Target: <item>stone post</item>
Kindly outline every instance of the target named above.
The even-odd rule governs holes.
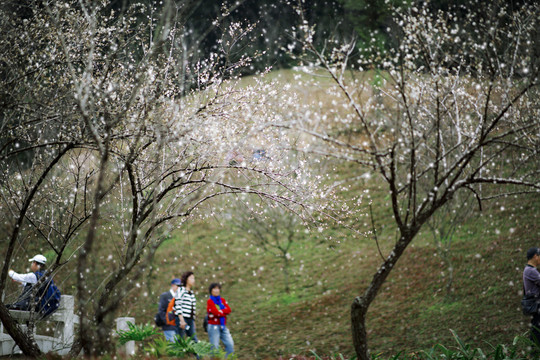
[[[129,322],[135,324],[135,318],[131,317],[121,317],[116,319],[116,327],[117,331],[125,330],[129,330],[128,323]],[[129,341],[124,345],[120,348],[120,352],[127,355],[134,355],[135,353],[135,342],[133,341]]]

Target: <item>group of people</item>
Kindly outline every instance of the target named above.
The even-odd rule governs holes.
[[[193,272],[189,271],[182,274],[181,278],[176,278],[171,281],[171,289],[160,295],[158,315],[165,338],[169,341],[174,341],[177,336],[190,337],[197,342],[195,319],[196,315],[196,297],[193,291],[195,283],[195,276]],[[229,330],[226,325],[227,315],[231,313],[231,308],[221,294],[221,284],[212,282],[209,287],[209,296],[206,309],[208,321],[207,329],[210,343],[218,350],[220,341],[224,344],[227,356],[234,352],[234,343]],[[31,272],[26,274],[19,274],[12,270],[8,273],[11,278],[24,286],[24,291],[16,303],[8,305],[8,309],[29,310],[29,296],[32,286],[36,284],[43,273],[47,259],[42,255],[38,254],[29,260],[31,264]],[[523,272],[523,289],[525,295],[532,295],[540,300],[540,273],[537,268],[540,264],[540,248],[534,247],[527,250],[527,263]],[[58,307],[59,293],[52,280],[48,287],[54,287],[57,293],[45,300],[39,310],[45,314],[52,312]],[[540,313],[534,313],[531,320],[531,340],[536,344],[540,344]],[[171,310],[170,305],[174,298],[174,302]]]
[[[194,341],[198,341],[195,322],[196,312],[196,298],[193,290],[195,283],[195,276],[193,272],[189,271],[182,274],[181,278],[176,278],[171,281],[171,288],[166,292],[160,295],[158,313],[157,315],[160,319],[161,327],[167,340],[173,342],[177,336],[186,337],[191,337]],[[234,352],[234,343],[229,330],[226,325],[227,319],[227,315],[231,313],[231,308],[223,297],[221,297],[221,285],[218,283],[212,283],[209,287],[209,296],[206,309],[208,322],[207,330],[210,342],[215,349],[219,349],[220,340],[223,342],[227,356]],[[174,298],[174,306],[170,310],[170,304]]]
[[[174,341],[177,336],[190,337],[197,342],[195,319],[196,315],[196,297],[193,291],[195,283],[195,276],[193,272],[189,271],[182,274],[181,278],[172,279],[170,290],[160,295],[158,316],[165,338],[169,341]],[[209,296],[206,309],[208,320],[208,325],[207,329],[210,342],[215,349],[219,349],[219,341],[223,342],[227,356],[234,352],[234,343],[229,330],[226,325],[227,321],[227,315],[231,313],[231,308],[221,294],[221,284],[212,282],[209,287]],[[20,274],[10,269],[8,274],[15,281],[21,283],[24,287],[24,291],[16,303],[8,305],[8,309],[29,310],[29,301],[28,296],[22,296],[29,293],[32,286],[36,284],[43,273],[47,259],[42,255],[38,254],[29,260],[31,264],[31,272],[26,274]],[[537,269],[540,265],[540,248],[534,247],[527,251],[527,263],[523,272],[523,289],[525,295],[532,295],[540,300],[540,273]],[[43,304],[39,311],[45,313],[49,313],[57,309],[60,293],[51,279],[48,287],[54,287],[56,293],[51,295]],[[531,341],[540,346],[540,307],[539,312],[532,315],[531,324]],[[171,310],[170,305],[174,298],[174,302]]]

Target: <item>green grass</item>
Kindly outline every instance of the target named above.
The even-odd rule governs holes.
[[[171,279],[188,270],[193,270],[196,276],[198,337],[207,340],[202,328],[202,320],[206,305],[208,284],[218,281],[223,284],[223,295],[233,309],[228,321],[239,359],[275,359],[292,355],[311,357],[313,353],[338,358],[336,354],[342,354],[347,358],[353,355],[350,325],[350,307],[354,297],[363,292],[381,261],[373,238],[361,236],[333,224],[321,233],[314,231],[302,235],[291,250],[290,293],[285,294],[280,260],[265,253],[225,220],[217,216],[208,220],[193,220],[175,231],[157,252],[151,273],[147,271],[141,287],[135,286],[118,316],[135,316],[137,324],[152,323],[160,293],[167,290]],[[492,344],[512,344],[515,337],[527,332],[529,320],[521,314],[519,307],[524,252],[531,246],[538,245],[540,204],[536,196],[504,198],[484,204],[483,212],[475,210],[455,233],[449,255],[454,266],[454,286],[449,298],[445,291],[447,277],[442,275],[446,267],[438,252],[430,232],[425,227],[406,251],[389,277],[369,310],[367,322],[370,349],[381,358],[390,358],[430,349],[438,343],[450,348],[457,343],[451,329],[467,344],[475,344],[488,354]],[[350,198],[368,189],[382,254],[388,254],[397,236],[388,194],[376,179],[356,181],[343,195]],[[276,79],[279,75],[294,83],[299,92],[309,77],[288,70],[269,74]],[[325,91],[329,80],[320,87],[303,91],[304,99],[330,101]],[[343,176],[358,176],[358,170],[353,164],[337,166],[337,171]],[[370,218],[362,216],[355,223],[361,231],[371,230]],[[107,242],[102,241],[100,251],[108,255],[113,251]],[[67,287],[70,283],[66,281],[63,293],[72,293]]]
[[[130,312],[139,321],[150,322],[154,310],[145,313],[143,309],[152,309],[159,293],[167,289],[169,279],[191,268],[196,272],[199,315],[204,312],[208,283],[215,281],[223,282],[223,295],[234,309],[228,320],[239,359],[266,359],[293,354],[309,355],[312,349],[319,354],[353,354],[350,330],[350,305],[354,297],[363,291],[381,260],[372,239],[353,235],[342,229],[329,229],[328,233],[344,234],[340,242],[319,243],[326,233],[305,237],[292,249],[291,294],[284,294],[279,260],[268,255],[237,233],[224,220],[198,222],[178,231],[158,253],[159,271],[155,271],[151,279],[155,293],[139,300]],[[524,334],[528,328],[528,319],[520,314],[519,305],[524,251],[535,243],[538,233],[538,215],[540,208],[531,197],[505,200],[505,210],[501,211],[501,204],[490,203],[482,213],[476,212],[459,229],[454,239],[450,254],[454,267],[454,289],[449,300],[445,294],[446,279],[441,273],[444,268],[429,231],[423,231],[406,251],[373,304],[368,315],[370,349],[384,356],[429,349],[438,343],[451,345],[455,341],[450,329],[456,331],[464,341],[488,348],[488,344],[511,344],[515,336]],[[385,226],[379,233],[380,244],[384,254],[390,249],[395,237],[388,209],[378,204],[385,201],[383,195],[373,191],[374,211],[378,227]],[[199,331],[199,337],[204,338],[205,334]]]

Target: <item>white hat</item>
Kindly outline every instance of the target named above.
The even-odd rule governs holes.
[[[34,262],[34,261],[41,264],[45,265],[47,260],[46,257],[40,254],[37,255],[36,254],[33,258],[29,259],[30,262]]]

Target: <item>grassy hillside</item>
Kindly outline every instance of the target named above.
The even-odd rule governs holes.
[[[323,230],[300,231],[291,251],[291,293],[285,293],[281,260],[266,253],[252,242],[246,234],[236,230],[226,216],[218,215],[205,221],[193,219],[174,232],[158,251],[153,266],[143,281],[133,285],[133,291],[118,315],[135,317],[138,323],[152,323],[160,293],[167,290],[171,279],[188,270],[195,271],[197,286],[199,339],[207,339],[201,328],[209,283],[218,281],[223,284],[223,295],[234,310],[228,319],[238,359],[273,359],[294,354],[308,354],[311,349],[321,355],[342,354],[352,356],[353,350],[350,329],[350,306],[354,298],[363,292],[381,261],[377,245],[372,238],[357,235],[332,223]],[[464,340],[486,348],[488,343],[511,343],[514,337],[528,331],[528,319],[521,314],[519,307],[525,251],[531,246],[540,244],[540,202],[538,196],[501,198],[485,204],[482,212],[475,209],[457,229],[448,253],[453,267],[452,291],[447,293],[448,263],[443,259],[428,228],[423,229],[398,263],[370,310],[368,321],[370,347],[372,351],[386,355],[427,349],[439,342],[453,347],[452,329]],[[388,255],[396,236],[387,191],[380,187],[381,179],[374,178],[355,181],[350,190],[342,194],[346,199],[364,193],[363,213],[368,212],[367,204],[371,201],[381,252]],[[311,86],[307,76],[288,70],[272,73],[268,77],[290,84],[300,102],[313,102],[324,108],[332,102],[324,87],[331,81],[319,76],[319,87]],[[75,294],[73,269],[67,267],[58,277],[64,294]],[[116,251],[106,240],[99,244],[101,270],[107,273],[107,257]],[[347,165],[340,165],[336,173],[343,178],[358,176],[358,169]],[[363,231],[372,230],[369,218],[358,217],[358,227]],[[374,80],[371,73],[357,75],[368,82]],[[22,253],[19,261],[27,261]],[[25,248],[31,253],[40,250]],[[244,80],[246,84],[254,80],[249,78]]]
[[[282,355],[305,354],[314,349],[319,354],[353,354],[349,314],[351,302],[367,285],[380,260],[376,245],[372,239],[355,236],[338,227],[332,227],[321,233],[304,233],[291,251],[293,262],[291,291],[288,295],[283,290],[281,263],[252,244],[245,234],[235,232],[230,223],[223,219],[216,218],[209,221],[197,222],[177,232],[160,250],[156,259],[156,266],[147,282],[151,287],[148,296],[141,297],[128,312],[142,322],[150,322],[156,310],[157,295],[168,287],[168,281],[189,268],[196,273],[200,315],[204,312],[209,282],[218,281],[224,283],[223,294],[234,310],[229,319],[239,359],[271,359]],[[538,219],[540,204],[536,197],[510,198],[491,203],[481,212],[475,211],[457,231],[450,249],[450,258],[454,267],[453,292],[446,294],[447,265],[441,258],[430,232],[425,229],[405,253],[370,310],[368,324],[371,351],[388,354],[426,349],[439,342],[452,346],[454,342],[449,329],[455,330],[464,340],[486,348],[487,343],[510,343],[516,335],[524,334],[528,327],[528,319],[521,315],[519,307],[524,250],[533,245],[538,245],[539,234]],[[382,253],[389,251],[395,235],[385,195],[377,188],[376,181],[357,184],[355,191],[370,190]],[[199,337],[204,339],[206,335],[199,330]],[[330,237],[341,240],[324,241]]]
[[[245,233],[238,232],[226,218],[218,216],[206,221],[193,221],[176,232],[158,252],[155,265],[145,282],[146,289],[134,293],[136,305],[127,311],[141,322],[150,322],[157,308],[157,296],[168,288],[168,282],[186,270],[194,270],[197,278],[199,326],[204,312],[208,285],[216,280],[223,283],[223,294],[233,309],[228,321],[240,359],[274,359],[282,355],[305,354],[314,349],[318,354],[353,354],[350,326],[350,304],[366,288],[381,259],[374,239],[355,235],[345,229],[332,224],[322,232],[300,232],[292,250],[291,293],[284,293],[282,262],[254,245]],[[464,340],[480,347],[488,347],[488,343],[511,343],[514,337],[526,333],[529,320],[521,314],[519,307],[524,252],[531,246],[540,245],[539,210],[538,196],[500,198],[484,205],[483,211],[474,210],[457,229],[448,253],[453,267],[453,280],[451,291],[447,292],[448,262],[443,259],[428,228],[423,229],[398,263],[370,310],[368,321],[370,348],[375,352],[390,354],[428,349],[438,342],[453,346],[452,329]],[[345,197],[369,193],[382,254],[388,254],[396,237],[387,193],[380,185],[380,178],[355,182]],[[319,76],[317,87],[312,86],[306,76],[290,70],[270,73],[270,78],[290,84],[299,101],[312,102],[324,108],[333,102],[324,89],[331,81]],[[356,168],[345,165],[338,168],[339,175],[345,178],[359,175]],[[358,227],[366,231],[371,227],[367,217],[358,220]],[[358,74],[365,82],[373,81],[373,73]],[[363,213],[369,211],[365,199]],[[198,337],[207,338],[201,329]]]

